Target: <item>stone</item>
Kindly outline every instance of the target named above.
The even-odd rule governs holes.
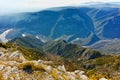
[[[51,65],[52,63],[52,61],[43,61],[43,64],[47,65]]]
[[[84,71],[80,71],[79,73],[80,75],[84,75],[86,73]]]
[[[101,80],[107,80],[109,79],[103,78],[98,79]]]
[[[55,80],[50,74],[45,80]]]
[[[20,53],[17,51],[15,52],[13,52],[10,56],[10,58],[15,58],[18,57],[16,58],[20,57]]]
[[[13,67],[11,70],[11,72],[15,73],[18,72],[18,68],[17,67]]]
[[[76,74],[80,72],[80,70],[76,70],[74,71]]]
[[[89,80],[87,76],[86,75],[82,75],[79,77],[83,80]]]
[[[11,66],[8,66],[4,69],[8,71],[9,70],[11,70]]]
[[[64,72],[66,72],[65,66],[63,64],[62,66],[58,66],[58,70]]]
[[[10,80],[16,80],[12,77],[10,77]]]
[[[1,50],[0,52],[0,56],[2,56],[4,54]]]
[[[87,76],[86,76],[84,71],[80,71],[78,74],[81,79],[84,80],[89,80]]]
[[[19,51],[16,51],[12,53],[9,57],[9,59],[22,62],[26,60],[23,56]]]
[[[44,61],[42,60],[38,60],[38,63],[42,63]]]
[[[52,67],[51,66],[47,66],[44,68],[46,72],[51,73],[52,71]]]
[[[3,70],[5,66],[4,65],[0,65],[0,70]]]

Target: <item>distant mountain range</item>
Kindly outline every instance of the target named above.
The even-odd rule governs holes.
[[[95,42],[96,41],[98,40],[94,33],[94,27],[92,21],[88,15],[87,15],[82,11],[75,8],[67,8],[67,9],[59,11],[55,11],[47,10],[38,12],[30,13],[26,13],[18,14],[7,16],[2,16],[0,20],[0,25],[3,30],[3,27],[7,28],[11,28],[16,30],[20,30],[19,31],[15,33],[17,34],[14,36],[20,36],[22,34],[31,34],[36,36],[37,34],[38,36],[41,35],[47,37],[48,41],[50,39],[55,39],[61,37],[65,35],[66,36],[70,36],[69,39],[71,41],[77,38],[86,38],[90,36],[90,39],[95,36],[96,38]],[[90,42],[88,40],[86,44]]]
[[[82,45],[90,45],[96,42],[97,41],[105,39],[109,39],[120,38],[120,26],[119,28],[120,22],[120,10],[119,6],[117,7],[115,3],[101,4],[103,3],[98,3],[94,4],[88,4],[78,7],[66,7],[56,8],[45,10],[38,12],[23,13],[15,14],[0,16],[0,33],[2,33],[7,30],[9,29],[13,29],[13,33],[7,35],[6,38],[10,39],[16,37],[20,36],[23,34],[27,34],[25,35],[31,34],[35,36],[37,36],[44,41],[50,41],[48,40],[59,39],[67,40],[70,42],[76,43]]]

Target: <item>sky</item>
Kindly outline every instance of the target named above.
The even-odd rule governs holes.
[[[120,0],[0,0],[0,14],[12,13],[17,12],[22,12],[33,11],[37,11],[37,10],[49,8],[54,7],[66,6],[70,6],[81,5],[82,3],[91,2],[120,2]]]

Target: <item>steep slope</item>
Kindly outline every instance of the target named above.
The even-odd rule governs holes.
[[[88,70],[87,74],[91,75],[89,77],[91,76],[92,78],[93,76],[97,78],[95,79],[98,80],[100,76],[105,76],[103,77],[110,78],[112,80],[119,80],[120,76],[120,71],[119,73],[120,67],[120,55],[107,55],[109,56],[104,56],[99,58],[93,59],[82,63],[84,64],[83,67]],[[95,75],[100,75],[98,77]]]
[[[46,10],[38,12],[29,13],[15,14],[12,15],[0,16],[0,28],[1,30],[4,26],[6,30],[7,29],[12,28],[19,31],[16,32],[17,36],[19,36],[24,33],[31,34],[36,36],[37,35],[42,35],[48,38],[49,39],[55,39],[61,37],[65,35],[68,36],[72,36],[67,40],[71,41],[75,40],[77,38],[88,38],[88,36],[90,40],[89,40],[85,43],[81,45],[83,45],[87,44],[91,41],[92,41],[91,44],[99,40],[100,39],[92,39],[92,37],[98,38],[97,37],[95,33],[94,35],[94,27],[91,18],[85,13],[77,8],[71,7],[69,8],[68,6],[68,8],[56,11],[52,10]],[[93,34],[92,36],[90,35]]]
[[[89,45],[90,48],[98,50],[105,54],[119,54],[120,52],[120,46],[119,48],[120,44],[120,40],[118,39],[112,39],[108,40],[101,40],[90,46]]]
[[[47,43],[43,46],[43,50],[44,52],[48,52],[52,54],[56,54],[61,56],[67,59],[68,59],[72,60],[76,62],[77,61],[81,61],[83,59],[92,59],[97,58],[102,56],[102,54],[97,51],[92,50],[90,49],[84,48],[80,46],[75,44],[67,43],[66,41],[62,40],[55,40],[57,41],[52,41]]]
[[[81,7],[82,11],[83,11],[90,17],[91,17],[92,20],[95,28],[95,32],[97,36],[101,39],[107,38],[108,39],[120,38],[120,31],[119,33],[120,29],[119,25],[120,23],[120,10],[119,5],[120,3],[116,4],[118,3],[98,3],[94,4],[90,4],[89,6],[89,4],[82,8]]]
[[[13,39],[7,43],[9,45],[10,44],[13,48],[18,50],[22,52],[23,54],[24,52],[24,56],[27,58],[25,59],[33,59],[34,60],[43,59],[44,54],[42,50],[42,47],[44,43],[40,41],[40,40],[33,36],[29,35],[29,36],[20,37]]]
[[[35,37],[30,35],[30,36],[19,37],[15,38],[8,42],[9,43],[15,44],[21,47],[27,47],[39,49],[41,50],[42,48],[42,46],[44,43]]]
[[[9,43],[13,44],[19,48],[19,47],[23,49],[31,49],[35,50],[39,52],[46,53],[50,53],[54,55],[57,55],[63,57],[67,59],[67,58],[71,60],[80,61],[82,59],[93,59],[99,57],[100,57],[103,55],[97,51],[96,51],[89,49],[81,47],[80,45],[74,44],[69,43],[64,40],[56,40],[50,41],[46,43],[43,43],[38,39],[34,37],[30,36],[25,36],[27,37],[16,38],[8,42]]]

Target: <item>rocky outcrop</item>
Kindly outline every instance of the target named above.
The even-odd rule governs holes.
[[[26,60],[22,54],[18,51],[11,52],[7,52],[5,53],[1,51],[0,60],[0,80],[86,80],[90,79],[84,74],[84,71],[77,70],[72,72],[66,71],[65,67],[64,65],[56,66],[54,65],[53,67],[53,63],[52,61],[48,61],[38,60],[39,61],[34,60],[30,61]]]

